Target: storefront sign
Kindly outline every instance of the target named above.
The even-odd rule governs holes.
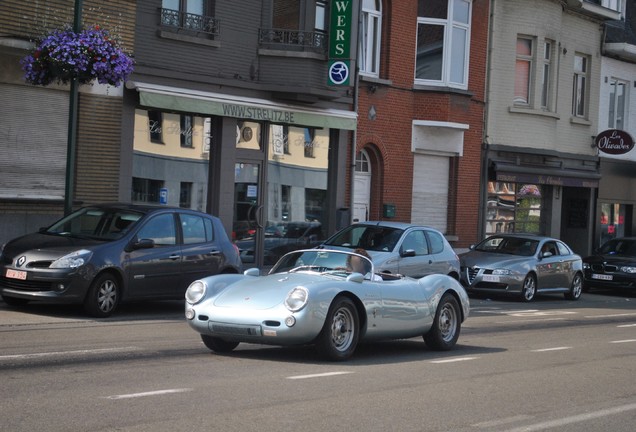
[[[329,62],[328,83],[331,85],[349,85],[351,65],[350,65],[352,9],[353,5],[353,0],[334,0],[332,5],[329,40]]]
[[[595,179],[589,179],[573,177],[568,177],[545,175],[539,175],[527,173],[519,173],[497,172],[496,177],[497,181],[517,183],[522,183],[543,184],[557,186],[575,187],[596,188],[599,186],[599,181]]]
[[[627,153],[634,148],[634,140],[628,132],[616,129],[608,129],[598,134],[595,140],[595,145],[601,152],[614,155],[619,155]]]

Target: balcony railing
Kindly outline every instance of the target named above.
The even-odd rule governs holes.
[[[313,32],[283,29],[260,29],[259,34],[259,41],[260,45],[282,50],[305,51],[310,51],[322,53],[326,52],[327,48],[327,35],[320,32]]]
[[[220,21],[212,17],[188,13],[176,10],[161,8],[161,22],[162,26],[172,28],[179,31],[183,30],[184,31],[196,33],[201,33],[215,37],[219,35],[220,31]]]

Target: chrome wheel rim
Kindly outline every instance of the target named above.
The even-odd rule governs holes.
[[[530,300],[534,297],[535,293],[535,283],[533,278],[531,277],[527,277],[524,282],[524,296],[526,300]]]
[[[355,324],[353,315],[349,309],[342,307],[335,312],[331,324],[331,337],[332,343],[335,349],[341,352],[346,351],[351,346],[354,336],[355,331],[354,324]]]
[[[117,288],[115,282],[111,280],[106,280],[101,285],[97,293],[97,303],[98,307],[102,312],[107,313],[111,311],[114,307],[116,302],[117,296]]]
[[[582,292],[582,279],[580,275],[576,275],[573,281],[572,288],[572,296],[575,298],[581,297],[580,296]]]
[[[457,330],[458,320],[457,314],[455,310],[451,305],[447,303],[443,307],[440,311],[438,322],[438,326],[440,331],[441,336],[444,342],[449,342],[453,340]]]

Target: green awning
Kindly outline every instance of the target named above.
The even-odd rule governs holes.
[[[229,95],[198,92],[189,93],[183,89],[172,89],[164,86],[146,85],[139,83],[129,83],[129,86],[137,89],[140,96],[140,102],[142,106],[174,111],[247,119],[253,121],[268,121],[274,123],[302,126],[335,129],[356,130],[357,116],[355,112],[335,109],[309,109],[282,104],[277,104],[266,100],[246,98],[233,98]]]

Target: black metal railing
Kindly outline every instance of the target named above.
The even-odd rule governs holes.
[[[260,29],[259,34],[259,45],[273,47],[278,49],[291,50],[308,50],[322,53],[326,52],[327,46],[327,36],[325,33],[283,29]]]
[[[213,17],[194,14],[189,13],[176,10],[161,8],[161,25],[167,27],[179,30],[183,30],[191,32],[202,33],[212,36],[218,36],[220,32],[220,24],[219,20]]]

